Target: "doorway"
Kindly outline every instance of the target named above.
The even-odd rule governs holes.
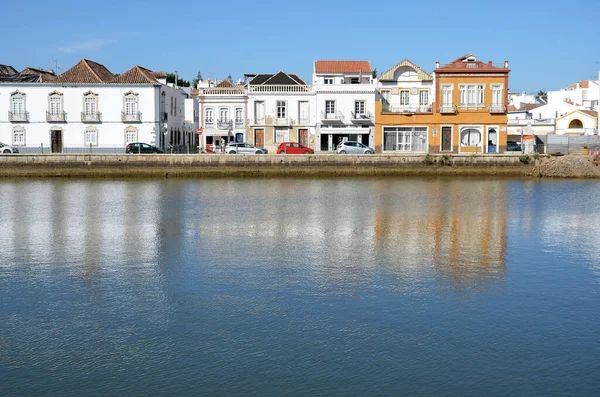
[[[299,139],[299,143],[304,146],[307,146],[308,148],[308,129],[299,129],[298,131]]]
[[[488,128],[488,153],[496,153],[497,151],[498,138],[497,129],[495,128]]]
[[[263,148],[264,146],[264,129],[256,129],[255,132],[255,140],[254,144],[256,147]]]
[[[62,153],[63,151],[62,134],[62,130],[57,129],[55,130],[51,130],[51,152],[54,153]]]
[[[448,126],[442,126],[441,129],[441,151],[451,151],[452,149],[452,127]]]

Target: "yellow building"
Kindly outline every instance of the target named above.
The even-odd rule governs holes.
[[[508,86],[508,61],[499,66],[479,61],[475,55],[468,54],[442,66],[438,62],[431,76],[420,68],[406,60],[382,75],[379,85],[379,100],[376,104],[376,114],[375,147],[378,152],[478,153],[502,153],[506,150]],[[425,130],[427,139],[424,143]],[[392,106],[396,102],[400,106]]]

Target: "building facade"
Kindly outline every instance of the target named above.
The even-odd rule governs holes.
[[[275,152],[280,143],[290,141],[298,142],[304,146],[314,147],[315,137],[315,98],[313,88],[295,74],[289,74],[282,71],[275,74],[268,74],[246,75],[249,79],[247,86],[249,116],[247,132],[247,140],[256,146],[265,148],[271,153]]]
[[[345,141],[357,141],[372,147],[374,143],[376,81],[372,76],[372,70],[368,61],[316,61],[314,65],[313,80],[313,88],[315,95],[315,103],[316,135],[314,150],[318,152],[335,151],[338,144]]]
[[[187,140],[193,139],[193,131],[185,126],[184,104],[185,96],[180,90],[166,85],[166,75],[137,66],[120,75],[115,75],[102,65],[83,58],[78,64],[52,80],[40,73],[39,79],[25,79],[23,73],[11,78],[0,78],[0,110],[0,140],[18,147],[23,153],[45,151],[54,153],[71,152],[123,152],[128,143],[144,142],[156,145],[166,150],[176,145],[185,145]]]

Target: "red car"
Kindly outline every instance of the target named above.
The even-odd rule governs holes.
[[[282,142],[277,149],[277,154],[314,154],[314,150],[308,147],[302,145],[296,142]]]

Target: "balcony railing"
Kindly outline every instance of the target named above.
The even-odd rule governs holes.
[[[382,108],[382,112],[389,113],[407,114],[422,113],[432,113],[432,105],[423,105],[419,106],[415,105],[392,105],[383,103]]]
[[[506,113],[506,106],[502,104],[491,104],[488,109],[489,113],[496,114],[502,114]]]
[[[101,120],[101,113],[99,112],[81,112],[81,121],[84,122],[100,122]]]
[[[351,112],[352,120],[354,122],[359,122],[357,123],[366,122],[372,122],[374,117],[373,118],[373,114],[370,112],[366,112],[359,113],[355,112]]]
[[[136,112],[130,113],[122,112],[122,121],[125,122],[141,122],[141,112]]]
[[[444,105],[440,105],[439,109],[439,113],[444,114],[455,114],[457,113],[457,109],[456,105],[452,104],[448,104]]]
[[[227,129],[231,128],[233,124],[232,120],[228,120],[220,119],[218,120],[217,121],[217,128],[220,129]]]
[[[514,119],[509,118],[508,120],[508,124],[515,124],[526,125],[530,123],[535,124],[539,124],[554,125],[555,123],[555,119],[551,118],[543,119]]]
[[[245,89],[241,87],[211,87],[209,88],[203,88],[199,89],[199,95],[245,95]]]
[[[312,86],[306,85],[248,85],[248,93],[310,93],[313,91]]]
[[[29,121],[29,112],[14,112],[8,111],[9,119],[12,122],[25,122]]]
[[[273,117],[273,125],[282,126],[287,126],[291,125],[291,119],[287,117],[277,118],[278,117]]]
[[[64,112],[52,112],[46,111],[46,120],[49,122],[65,122],[66,120],[66,113]]]
[[[344,117],[342,113],[338,111],[339,112],[332,113],[328,113],[322,110],[321,115],[321,120],[324,121],[333,122],[337,121],[338,122],[342,122],[344,121]]]
[[[235,127],[238,128],[243,127],[244,125],[244,120],[242,119],[236,119],[235,122]]]
[[[264,125],[266,124],[266,120],[265,117],[254,117],[250,124],[253,125]]]

